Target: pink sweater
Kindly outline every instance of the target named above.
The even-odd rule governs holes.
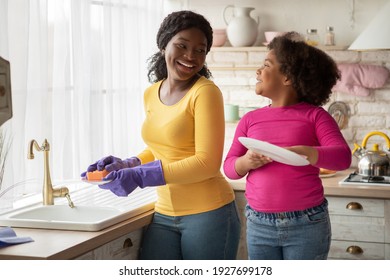
[[[248,203],[253,209],[263,212],[282,212],[302,210],[316,206],[323,202],[324,194],[322,182],[319,176],[319,167],[334,170],[343,170],[349,168],[351,161],[351,150],[342,135],[334,119],[321,107],[314,106],[304,103],[300,103],[292,106],[273,108],[268,106],[247,113],[240,121],[236,129],[232,145],[224,162],[224,171],[226,176],[231,179],[238,179],[242,177],[236,173],[234,166],[236,159],[246,153],[247,149],[238,141],[238,137],[250,137],[282,147],[287,147],[297,145],[315,146],[318,151],[318,161],[316,165],[294,166],[284,164],[274,161],[249,172],[246,179],[246,196]]]

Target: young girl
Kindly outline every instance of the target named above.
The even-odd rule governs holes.
[[[247,245],[250,259],[327,259],[331,238],[331,229],[327,205],[319,172],[320,168],[339,170],[347,169],[351,163],[351,152],[335,121],[322,107],[329,99],[332,87],[340,77],[337,65],[326,53],[301,41],[296,40],[299,35],[292,32],[276,38],[268,45],[269,51],[262,66],[256,72],[257,78],[255,94],[270,98],[271,105],[247,113],[240,121],[237,127],[232,145],[224,162],[224,173],[231,179],[239,179],[247,175],[246,188]],[[238,137],[249,137],[279,146],[306,157],[309,164],[301,166],[285,164],[248,149],[239,142]]]

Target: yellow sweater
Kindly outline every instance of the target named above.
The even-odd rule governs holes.
[[[158,212],[166,215],[175,216],[194,214],[216,209],[234,200],[234,192],[220,171],[223,152],[225,123],[224,123],[223,100],[222,94],[218,87],[211,81],[202,76],[178,103],[169,106],[162,103],[159,98],[159,89],[162,82],[157,82],[146,89],[144,97],[144,104],[146,116],[142,129],[142,136],[148,147],[138,156],[143,164],[159,158],[162,162],[164,175],[167,185],[157,187],[158,199],[154,209]]]

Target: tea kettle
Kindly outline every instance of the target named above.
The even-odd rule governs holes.
[[[358,166],[358,173],[363,176],[390,176],[390,155],[387,153],[390,152],[390,138],[385,134],[378,131],[374,131],[367,134],[363,140],[361,146],[355,143],[354,145],[355,147],[351,153],[359,159]],[[387,152],[379,149],[379,145],[375,143],[370,151],[366,149],[366,145],[369,138],[374,135],[382,136],[386,140],[387,144]]]

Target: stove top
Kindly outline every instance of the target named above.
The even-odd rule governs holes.
[[[338,183],[342,185],[345,184],[366,185],[386,186],[390,186],[390,176],[367,176],[361,175],[359,174],[355,171]]]

